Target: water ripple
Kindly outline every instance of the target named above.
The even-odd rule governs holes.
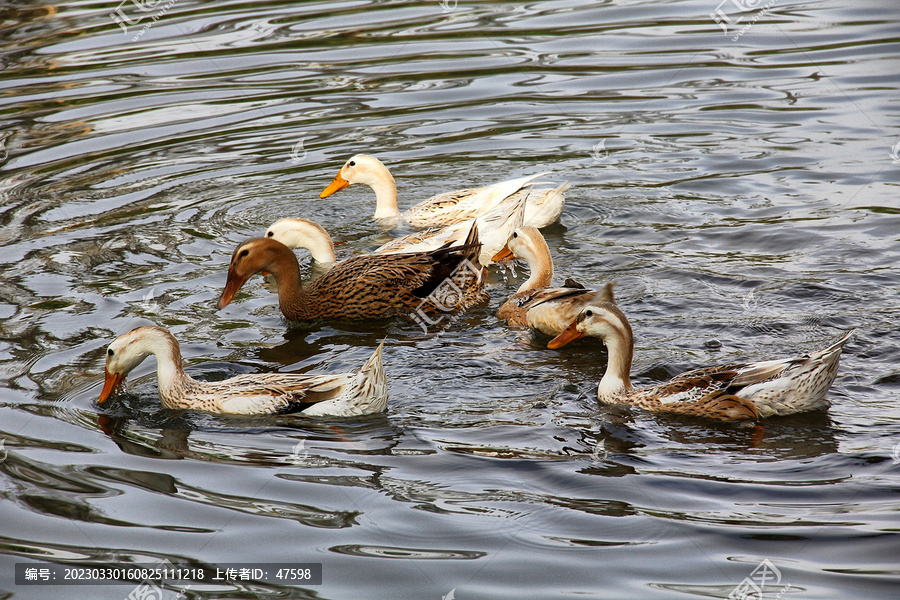
[[[126,32],[109,17],[114,5],[94,2],[1,8],[0,187],[0,380],[0,497],[5,513],[2,556],[86,564],[179,559],[208,564],[244,559],[323,561],[326,577],[320,589],[291,591],[299,597],[355,597],[361,580],[393,594],[499,598],[726,596],[766,558],[780,569],[785,586],[813,597],[893,597],[899,574],[886,560],[896,545],[898,298],[897,118],[896,9],[890,2],[787,4],[741,12],[735,2],[720,7],[740,27],[726,33],[712,18],[715,1],[454,3],[180,1],[141,13],[136,2],[119,5],[132,21]],[[546,338],[500,326],[493,313],[524,277],[490,275],[490,300],[435,337],[403,323],[299,326],[282,321],[271,285],[252,279],[232,307],[215,309],[233,247],[283,216],[312,217],[332,233],[342,257],[364,252],[391,236],[372,222],[373,193],[360,185],[323,200],[317,197],[345,160],[357,152],[373,152],[393,169],[402,209],[437,192],[545,171],[572,184],[561,223],[545,230],[559,281],[571,276],[593,287],[612,281],[636,334],[634,383],[651,383],[702,365],[779,357],[815,349],[851,327],[859,328],[843,357],[830,409],[741,427],[651,414],[595,401],[608,353],[595,339],[548,351]],[[273,370],[332,371],[354,369],[384,337],[391,400],[387,414],[357,420],[245,419],[167,411],[159,403],[152,359],[130,374],[130,392],[98,409],[105,346],[118,334],[148,321],[164,324],[181,340],[189,372],[202,379]],[[285,589],[254,584],[225,592],[248,597],[283,595]],[[219,598],[221,590],[191,588],[189,598]],[[0,575],[0,597],[14,586]]]

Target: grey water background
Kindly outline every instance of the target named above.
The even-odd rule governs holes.
[[[605,2],[137,1],[0,4],[0,246],[0,598],[126,598],[133,586],[61,588],[15,586],[12,565],[39,559],[80,564],[321,562],[324,583],[304,588],[258,583],[222,587],[193,585],[185,598],[726,598],[766,559],[778,570],[762,591],[775,598],[895,598],[900,588],[900,410],[900,199],[900,8],[894,0]],[[332,233],[344,258],[391,238],[373,222],[374,196],[365,186],[318,198],[346,158],[359,151],[376,154],[394,170],[402,209],[436,193],[548,170],[547,181],[572,183],[562,221],[545,231],[560,281],[571,276],[593,287],[612,280],[636,334],[635,382],[648,383],[708,363],[775,358],[816,349],[852,326],[859,329],[844,355],[828,409],[743,427],[599,406],[595,394],[607,355],[597,339],[550,352],[541,338],[497,324],[493,313],[524,275],[492,271],[489,301],[436,334],[405,323],[297,326],[282,320],[271,288],[258,277],[222,312],[215,309],[233,246],[285,215],[315,219]],[[159,406],[152,358],[131,375],[128,395],[98,408],[105,347],[117,335],[149,321],[165,325],[180,339],[191,374],[210,379],[271,370],[333,372],[356,369],[383,337],[391,398],[387,414],[352,420],[242,419],[166,411]],[[127,32],[108,15],[120,7]]]

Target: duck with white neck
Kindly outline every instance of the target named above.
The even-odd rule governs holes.
[[[566,330],[548,343],[548,348],[558,348],[572,341],[588,336],[601,339],[608,349],[607,367],[598,387],[598,400],[607,403],[628,403],[650,411],[703,417],[725,421],[737,421],[787,415],[829,407],[827,392],[836,377],[842,349],[853,332],[848,332],[824,349],[817,352],[783,359],[758,362],[729,364],[698,369],[681,374],[665,383],[639,388],[632,386],[630,379],[634,348],[633,332],[628,320],[619,308],[610,303],[598,303],[585,308]]]
[[[358,154],[348,160],[331,183],[321,192],[320,197],[324,198],[353,184],[366,184],[376,193],[376,209],[374,218],[389,227],[395,226],[401,219],[416,228],[450,225],[478,217],[490,211],[511,195],[517,193],[527,193],[523,188],[545,173],[509,180],[483,187],[442,193],[416,205],[401,214],[399,210],[396,183],[388,168],[372,155]],[[571,186],[566,182],[555,188],[538,190],[529,196],[525,207],[524,224],[542,228],[557,221],[564,207],[566,190]]]
[[[247,374],[216,382],[197,381],[184,371],[179,343],[167,329],[156,326],[143,326],[135,329],[115,339],[107,349],[104,385],[97,403],[103,404],[122,389],[126,375],[152,354],[156,357],[159,394],[162,404],[168,409],[195,410],[223,414],[250,415],[299,413],[308,416],[354,416],[382,412],[387,408],[388,394],[382,359],[383,341],[361,369],[354,373],[321,375],[278,373]]]

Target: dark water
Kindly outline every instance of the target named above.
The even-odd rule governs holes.
[[[5,3],[2,9],[2,207],[0,211],[0,458],[0,598],[125,598],[134,586],[62,588],[16,586],[12,565],[34,559],[80,564],[322,562],[323,585],[292,588],[272,583],[191,586],[187,598],[725,598],[767,558],[781,579],[765,581],[766,598],[894,598],[900,588],[900,329],[900,161],[890,156],[900,138],[900,9],[895,0],[745,3],[720,5],[727,33],[712,19],[717,0],[676,2],[213,2],[122,3],[127,33],[109,17],[115,2]],[[297,327],[282,321],[273,295],[258,278],[223,312],[214,308],[233,246],[283,216],[311,217],[332,232],[344,257],[389,239],[372,221],[373,194],[358,185],[322,201],[317,195],[351,154],[366,151],[383,158],[397,175],[402,208],[438,192],[544,171],[573,184],[562,221],[546,231],[560,281],[569,275],[595,286],[612,279],[636,332],[635,380],[645,384],[695,366],[811,351],[853,326],[859,333],[846,348],[829,411],[770,420],[754,429],[597,406],[595,392],[606,354],[595,340],[551,352],[530,335],[498,325],[492,313],[521,280],[494,273],[490,305],[473,310],[437,337],[407,324]],[[385,334],[391,400],[387,414],[357,420],[241,419],[165,412],[158,403],[152,359],[131,374],[131,394],[99,410],[103,349],[115,336],[149,320],[173,329],[197,378],[276,370],[342,371],[358,367]]]

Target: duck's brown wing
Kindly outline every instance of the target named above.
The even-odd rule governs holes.
[[[529,310],[543,303],[551,301],[584,296],[594,291],[581,288],[541,288],[514,293],[498,310],[496,318],[505,321],[514,326],[528,326],[527,315]]]
[[[359,320],[412,314],[419,309],[423,302],[446,287],[444,304],[424,308],[429,315],[437,311],[452,312],[467,309],[475,299],[483,294],[483,281],[478,256],[480,245],[477,241],[477,231],[474,227],[465,245],[446,247],[427,252],[384,255],[370,255],[353,258],[338,264],[310,285],[307,291],[309,312],[315,314],[310,318]],[[457,292],[458,298],[450,298],[450,292]]]
[[[755,419],[759,416],[756,408],[752,403],[738,396],[739,391],[749,383],[737,380],[746,364],[732,364],[694,370],[677,376],[665,383],[642,390],[631,396],[630,402],[650,410],[698,416],[730,421],[734,420]]]
[[[614,281],[606,283],[599,291],[599,295],[596,297],[596,301],[615,304],[614,288],[617,282]],[[585,286],[579,282],[571,278],[567,278],[563,285],[564,288],[579,289],[585,290]]]
[[[515,302],[521,306],[526,306],[533,307],[543,303],[588,295],[597,293],[597,291],[585,288],[565,287],[551,288],[547,287],[523,293],[523,294],[515,299]]]
[[[579,283],[571,279],[567,279],[564,286],[560,288],[542,288],[514,295],[511,300],[521,307],[533,308],[545,303],[571,301],[576,311],[580,311],[581,308],[591,302],[604,302],[614,304],[613,288],[615,282],[607,283],[599,290],[587,289]]]
[[[589,305],[605,301],[608,296],[606,289],[595,290],[572,287],[546,288],[542,290],[538,290],[525,307],[525,324],[531,328],[552,336],[559,335],[578,318],[579,314]]]

